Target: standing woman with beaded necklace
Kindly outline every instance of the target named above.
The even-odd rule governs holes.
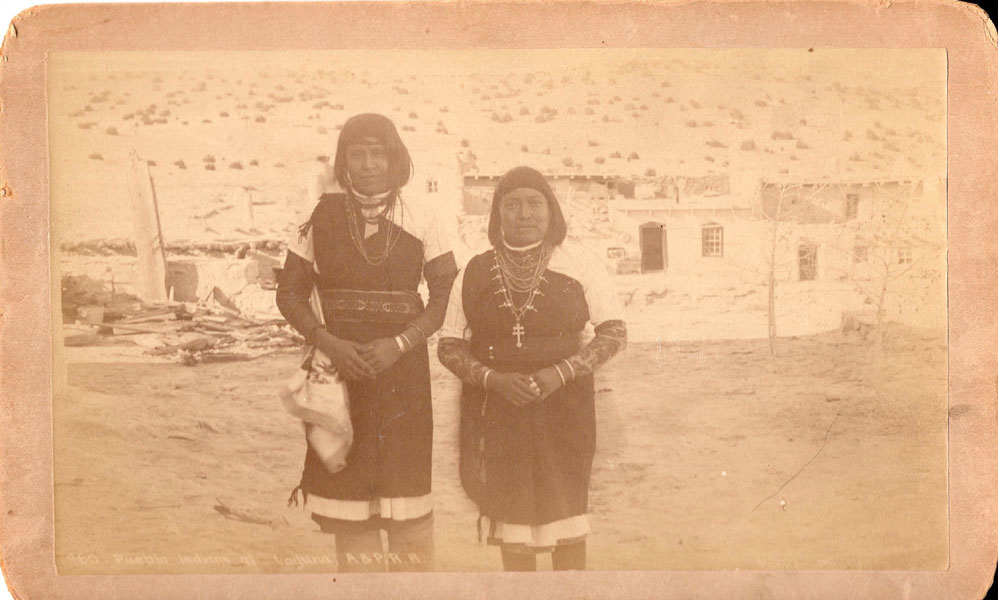
[[[339,570],[430,570],[433,564],[433,520],[430,490],[432,435],[432,420],[427,338],[440,327],[457,270],[450,240],[426,208],[415,212],[400,192],[413,173],[409,154],[390,119],[376,114],[360,114],[345,122],[339,137],[333,169],[340,191],[322,195],[309,219],[291,243],[277,293],[277,305],[290,324],[329,358],[338,373],[347,381],[354,440],[343,469],[335,474],[327,471],[309,442],[302,477],[288,502],[297,504],[299,491],[322,531],[335,534]],[[312,316],[308,301],[314,285],[318,287],[326,326]],[[417,290],[422,278],[426,281],[429,295],[425,308]],[[388,533],[388,552],[382,548],[381,529]]]
[[[536,570],[536,552],[551,552],[554,570],[585,569],[589,480],[595,448],[595,417],[593,371],[622,349],[627,341],[623,312],[604,265],[586,248],[565,241],[567,226],[554,193],[542,174],[530,167],[517,167],[506,173],[495,188],[488,231],[492,249],[472,259],[454,285],[437,351],[442,363],[462,379],[460,447],[460,475],[464,489],[479,508],[479,534],[487,528],[489,543],[499,545],[505,570]],[[595,337],[585,345],[581,337],[587,322],[594,324]]]

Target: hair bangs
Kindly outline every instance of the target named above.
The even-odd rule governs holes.
[[[529,187],[542,193],[546,199],[549,211],[549,219],[548,228],[543,240],[550,246],[560,245],[565,239],[567,235],[567,223],[558,201],[546,179],[540,172],[528,167],[521,166],[510,170],[501,177],[494,190],[488,226],[488,237],[493,247],[500,247],[503,243],[503,239],[500,212],[500,201],[507,192],[518,187]]]
[[[347,147],[370,139],[374,139],[385,145],[389,159],[389,176],[390,184],[396,191],[410,181],[414,173],[414,169],[410,155],[393,122],[385,116],[374,113],[365,113],[351,117],[343,126],[339,136],[334,164],[334,174],[339,184],[344,190],[349,189],[349,176],[346,155]]]

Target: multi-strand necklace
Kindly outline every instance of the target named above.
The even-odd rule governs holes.
[[[543,244],[525,249],[514,249],[503,247],[496,248],[494,254],[493,277],[498,283],[499,289],[496,293],[501,294],[503,301],[499,308],[508,308],[514,316],[515,322],[511,332],[516,339],[516,348],[523,348],[522,339],[526,332],[522,322],[524,316],[531,311],[535,311],[534,302],[538,296],[544,295],[540,288],[542,282],[546,281],[544,274],[553,249]],[[526,294],[525,301],[519,305],[514,301],[513,293]]]
[[[392,228],[396,206],[402,206],[397,194],[390,194],[374,197],[363,197],[351,191],[348,195],[346,206],[349,233],[354,246],[369,265],[378,266],[386,261],[401,235],[401,225]],[[383,219],[389,226],[385,238],[385,244],[383,252],[378,254],[369,254],[365,246],[366,230],[368,225],[379,225]],[[364,230],[361,229],[360,219],[364,220]],[[404,216],[404,208],[401,208],[400,218]]]

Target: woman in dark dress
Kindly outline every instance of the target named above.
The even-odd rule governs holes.
[[[622,349],[627,339],[622,309],[601,261],[581,246],[565,242],[566,224],[555,196],[542,174],[528,167],[518,167],[503,175],[495,189],[488,232],[493,248],[471,260],[454,285],[437,351],[442,363],[462,379],[460,475],[463,487],[480,509],[479,528],[487,527],[489,543],[500,545],[505,570],[536,570],[536,553],[553,551],[553,565],[556,570],[585,568],[589,479],[595,447],[594,370]],[[585,345],[581,338],[587,322],[594,324],[595,337]]]
[[[309,442],[301,480],[289,502],[297,503],[298,490],[322,531],[335,534],[339,570],[429,570],[433,560],[431,477],[432,420],[429,371],[426,338],[440,327],[457,269],[449,240],[428,211],[414,211],[400,191],[412,176],[411,159],[392,122],[379,114],[361,114],[346,121],[340,135],[333,169],[341,192],[324,194],[291,244],[277,294],[278,307],[289,322],[322,352],[347,382],[354,439],[344,469],[334,474],[327,471]],[[313,318],[308,301],[313,285],[319,288],[326,327]],[[417,290],[422,278],[427,282],[429,297],[425,307]],[[388,532],[388,553],[382,549],[381,529]]]

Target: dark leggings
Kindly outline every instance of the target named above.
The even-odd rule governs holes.
[[[582,541],[570,544],[557,546],[552,553],[553,570],[586,570],[586,541]],[[513,552],[502,546],[501,553],[504,571],[537,571],[536,555],[532,553]]]
[[[433,513],[426,516],[407,521],[374,518],[362,525],[354,524],[346,529],[335,520],[322,517],[316,519],[325,533],[334,533],[339,572],[427,571],[433,571],[434,565]],[[387,532],[387,553],[382,542],[381,533],[382,528]]]

